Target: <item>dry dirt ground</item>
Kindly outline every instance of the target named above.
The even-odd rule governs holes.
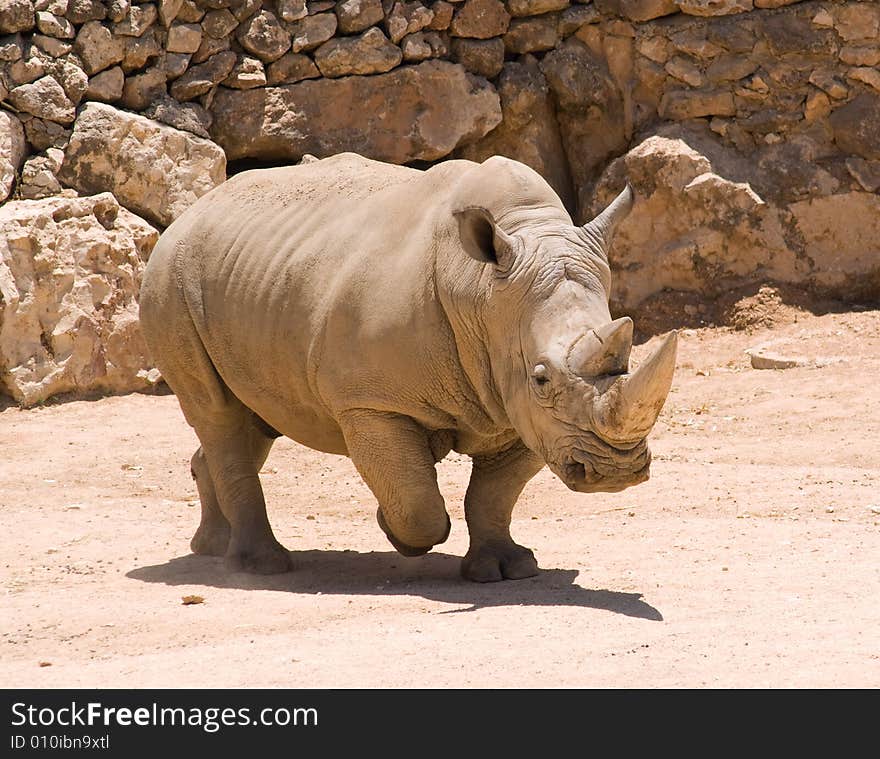
[[[198,522],[197,498],[187,462],[197,443],[171,396],[134,395],[0,411],[0,593],[0,687],[598,687],[602,688],[757,687],[880,687],[880,310],[815,316],[791,307],[747,330],[704,328],[683,331],[675,386],[653,435],[654,473],[647,483],[615,495],[572,494],[545,469],[527,488],[514,515],[513,537],[534,549],[544,572],[531,579],[479,586],[458,579],[458,564],[467,544],[461,504],[470,465],[454,455],[438,467],[454,528],[448,542],[426,557],[410,560],[393,552],[374,521],[375,503],[347,459],[314,453],[282,438],[276,443],[262,476],[277,537],[295,554],[296,571],[283,576],[257,577],[227,573],[219,559],[192,556],[187,543]],[[810,358],[810,365],[780,371],[751,369],[744,349],[769,343],[775,352]],[[204,603],[183,605],[182,596],[201,595]]]

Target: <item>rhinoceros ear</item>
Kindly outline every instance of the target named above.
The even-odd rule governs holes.
[[[513,263],[517,247],[517,241],[498,227],[491,213],[483,207],[469,207],[453,212],[458,222],[460,240],[465,253],[477,261],[493,264],[503,271],[509,270]]]

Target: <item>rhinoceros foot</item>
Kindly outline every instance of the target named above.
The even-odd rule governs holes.
[[[409,557],[414,557],[423,555],[429,552],[433,546],[416,547],[405,544],[398,540],[391,531],[382,513],[381,507],[379,508],[376,515],[378,524],[394,548],[403,555]],[[448,537],[451,530],[451,522],[447,514],[447,527],[444,535],[438,543],[444,542]]]
[[[231,529],[228,524],[223,525],[206,527],[202,525],[198,528],[190,543],[190,547],[193,553],[201,555],[218,556],[225,556],[227,552],[230,538]]]
[[[275,542],[254,547],[240,548],[230,547],[225,556],[225,564],[230,571],[260,574],[277,574],[289,571],[293,568],[289,552],[279,543]]]
[[[477,547],[472,546],[462,561],[460,574],[466,579],[478,582],[493,582],[505,579],[521,579],[537,575],[539,571],[533,552],[529,549],[510,541],[493,540],[483,543]]]

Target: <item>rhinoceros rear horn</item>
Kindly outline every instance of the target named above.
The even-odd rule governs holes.
[[[627,217],[634,203],[634,191],[628,181],[625,187],[609,206],[591,221],[581,227],[589,237],[599,243],[603,250],[607,251],[613,239],[616,230],[621,221]]]
[[[657,419],[670,389],[674,371],[677,349],[677,333],[672,332],[664,340],[658,349],[631,374],[623,375],[596,400],[595,417],[598,430],[605,438],[614,441],[634,442],[647,436]]]

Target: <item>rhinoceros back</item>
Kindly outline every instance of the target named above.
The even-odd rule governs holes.
[[[206,374],[214,371],[233,394],[277,430],[315,448],[345,453],[333,416],[341,404],[394,409],[414,407],[413,415],[429,413],[425,396],[431,385],[443,383],[427,365],[437,346],[430,344],[443,328],[442,315],[434,313],[429,208],[437,205],[437,189],[423,171],[382,164],[349,154],[299,166],[243,172],[201,198],[166,230],[155,249],[145,275],[142,302],[144,330],[160,369],[170,377],[180,349],[167,341],[180,330],[169,329],[168,319],[189,319],[210,363],[194,370]],[[394,375],[396,386],[389,391],[386,372],[404,356],[408,359]],[[150,316],[160,303],[165,314]],[[176,309],[167,291],[177,293]]]

